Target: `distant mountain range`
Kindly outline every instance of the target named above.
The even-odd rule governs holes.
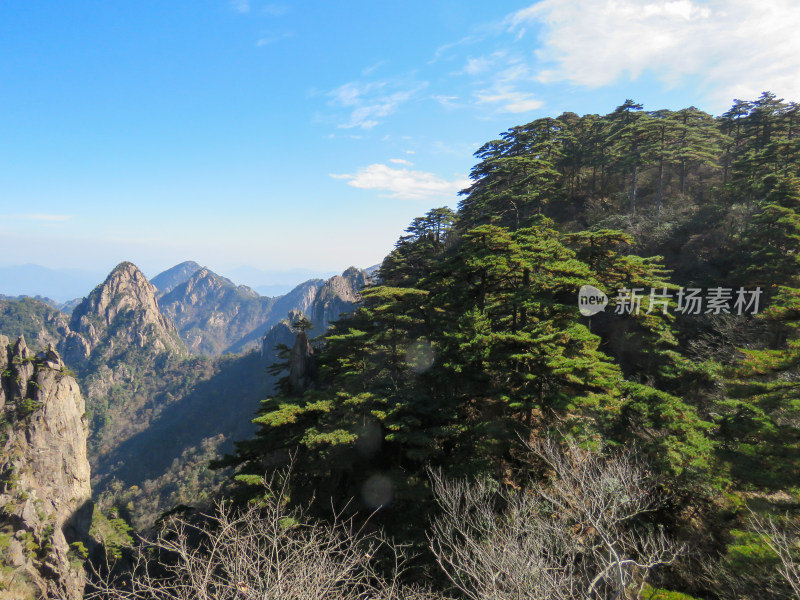
[[[32,297],[38,296],[51,299],[56,305],[83,298],[91,291],[98,281],[102,281],[107,273],[97,270],[66,268],[50,268],[34,264],[0,266],[0,296],[5,295],[13,297],[26,295]],[[317,278],[327,279],[336,273],[309,269],[265,270],[244,266],[225,270],[225,276],[236,282],[245,283],[261,295],[272,297],[284,295],[293,289],[299,282]],[[189,276],[202,266],[192,261],[186,261],[151,278],[152,283],[160,290],[169,291],[172,286],[168,283],[174,279],[180,281],[187,271]]]
[[[115,480],[140,487],[145,481],[174,482],[177,473],[184,471],[199,447],[212,454],[231,450],[233,441],[253,434],[252,419],[260,401],[271,394],[275,378],[267,374],[266,366],[276,362],[275,343],[293,344],[295,332],[291,325],[303,316],[313,324],[310,336],[322,335],[331,322],[354,309],[360,298],[359,291],[370,277],[365,270],[353,268],[328,279],[308,279],[280,297],[266,297],[189,260],[148,279],[133,263],[120,263],[91,293],[67,306],[45,297],[0,297],[0,332],[13,340],[22,334],[33,349],[51,346],[59,351],[67,366],[74,371],[86,401],[86,415],[90,423],[89,456],[95,493],[102,493]],[[140,525],[175,500],[173,484],[153,483],[154,494],[135,513]],[[209,472],[204,461],[195,461],[192,467],[206,483],[216,481],[217,475]]]
[[[50,298],[59,303],[86,296],[104,276],[103,272],[77,269],[53,269],[33,264],[0,266],[0,293],[12,296],[26,295],[31,296],[40,296]]]

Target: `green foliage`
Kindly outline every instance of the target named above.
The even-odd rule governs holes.
[[[68,552],[68,559],[72,567],[75,568],[82,566],[89,556],[88,550],[83,543],[78,541],[70,544],[70,548]]]
[[[0,299],[0,333],[14,340],[23,335],[28,344],[32,347],[45,347],[49,343],[57,343],[61,338],[63,329],[69,321],[67,316],[45,303],[33,298],[23,297],[17,299]]]
[[[122,557],[123,551],[133,545],[132,528],[124,519],[120,518],[118,512],[112,510],[105,514],[98,508],[93,514],[90,530],[90,535],[102,545],[108,560],[117,560]],[[78,542],[70,545],[75,554],[85,559],[87,554],[84,546]]]
[[[16,418],[21,419],[26,419],[42,407],[42,402],[30,398],[26,397],[21,399],[17,405]]]
[[[256,439],[237,444],[238,455],[218,464],[239,466],[236,478],[243,495],[257,494],[266,465],[279,466],[292,455],[296,471],[292,493],[294,502],[309,502],[312,497],[333,498],[335,506],[345,506],[351,497],[361,498],[364,509],[383,507],[385,514],[399,515],[413,509],[424,515],[432,509],[425,468],[436,465],[453,474],[516,478],[530,467],[520,459],[525,443],[545,434],[569,434],[589,442],[602,438],[619,444],[635,442],[678,482],[704,476],[710,469],[711,445],[704,434],[709,425],[678,397],[640,382],[627,381],[621,368],[601,349],[603,338],[592,332],[576,306],[577,290],[585,283],[599,284],[602,274],[589,263],[604,260],[615,266],[604,271],[624,284],[662,284],[663,272],[656,259],[618,256],[610,239],[626,239],[613,231],[593,242],[604,249],[584,262],[547,218],[537,218],[531,226],[514,231],[493,224],[462,232],[457,243],[440,253],[414,254],[427,265],[415,282],[393,262],[384,271],[389,281],[363,291],[363,305],[351,318],[338,322],[328,333],[319,354],[320,374],[318,385],[298,398],[285,393],[264,401],[255,422],[260,427]],[[677,364],[681,361],[668,355],[676,344],[667,319],[645,314],[632,325],[630,335]],[[415,538],[421,531],[396,518],[386,522],[399,535]],[[377,480],[387,488],[378,501],[369,496]],[[654,365],[651,373],[670,379]],[[647,372],[641,360],[638,369]]]
[[[683,593],[661,589],[656,589],[649,585],[645,585],[641,595],[642,600],[699,600],[701,599]]]
[[[653,471],[670,506],[647,518],[697,546],[701,558],[663,575],[660,589],[646,588],[642,597],[679,600],[723,594],[707,588],[699,563],[726,574],[750,570],[768,579],[776,564],[763,538],[743,527],[731,502],[716,501],[745,489],[783,491],[796,487],[800,470],[800,169],[799,107],[766,93],[754,101],[739,101],[719,119],[694,108],[648,111],[630,99],[607,115],[564,114],[513,127],[479,149],[470,187],[462,193],[458,214],[443,206],[414,219],[381,266],[376,284],[364,290],[361,306],[315,341],[316,381],[301,396],[292,395],[288,376],[259,407],[256,436],[236,444],[236,453],[214,463],[230,469],[234,492],[245,502],[263,498],[263,476],[293,463],[289,502],[311,505],[318,515],[363,510],[403,541],[425,548],[424,527],[433,509],[426,468],[440,467],[450,476],[482,476],[514,487],[546,476],[546,467],[521,461],[525,443],[544,435],[573,437],[587,446],[634,445]],[[140,390],[126,384],[90,401],[93,425],[104,433],[92,440],[98,454],[119,443],[134,415],[144,426],[157,422],[163,409],[226,368],[197,359],[155,367],[134,353],[118,359],[130,365]],[[120,513],[152,514],[168,502],[208,501],[201,489],[219,490],[220,480],[199,469],[175,467],[160,478],[117,489],[112,503]],[[761,315],[680,311],[675,296],[679,288],[762,288]],[[588,318],[578,313],[577,292],[586,283],[606,291],[611,299],[605,311]],[[661,306],[645,297],[640,312],[623,311],[617,291],[636,289],[674,297]],[[287,345],[271,372],[275,377],[292,369]],[[215,457],[223,443],[182,458]],[[209,402],[201,412],[205,420],[220,415]],[[222,385],[209,387],[230,399],[231,391]],[[176,483],[176,473],[186,476],[186,486]]]

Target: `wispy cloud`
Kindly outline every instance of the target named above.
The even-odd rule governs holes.
[[[261,38],[256,42],[256,46],[261,47],[265,46],[293,37],[293,32],[289,31],[284,32],[280,32],[272,33],[268,34]]]
[[[458,108],[463,106],[455,101],[459,100],[458,96],[439,95],[435,95],[431,97],[436,101],[442,106],[449,109]]]
[[[544,104],[530,89],[535,80],[527,64],[520,58],[516,56],[508,56],[504,53],[494,53],[489,63],[497,69],[497,63],[501,60],[505,63],[503,69],[493,70],[490,78],[483,88],[474,93],[479,104],[488,104],[495,105],[498,112],[512,113],[517,114],[531,111],[541,108]]]
[[[249,13],[251,8],[249,0],[230,0],[230,4],[233,9],[237,12],[242,13]]]
[[[371,75],[387,62],[383,60],[380,60],[364,68],[361,72],[362,76],[367,76]]]
[[[17,217],[24,220],[28,220],[44,222],[64,222],[70,220],[72,217],[72,215],[55,214],[47,214],[37,213],[35,214],[26,214],[20,215]]]
[[[725,107],[734,98],[753,98],[766,89],[791,98],[800,97],[800,13],[796,0],[774,0],[762,3],[749,0],[709,0],[704,2],[689,0],[543,0],[508,16],[507,29],[519,38],[525,37],[529,25],[545,25],[539,40],[544,44],[534,53],[539,65],[537,79],[544,83],[563,81],[591,88],[610,85],[625,77],[636,79],[646,71],[652,71],[669,87],[680,84],[690,77],[702,78],[702,86],[711,99]]]
[[[469,186],[469,179],[446,180],[432,173],[401,168],[394,168],[382,163],[376,163],[360,169],[354,174],[330,174],[335,179],[347,180],[348,185],[360,189],[381,191],[383,197],[419,200],[429,199],[439,197],[451,197],[461,190]]]
[[[463,69],[464,72],[469,75],[480,75],[497,68],[498,64],[501,64],[508,55],[508,50],[498,50],[487,55],[475,57],[469,57]]]
[[[480,92],[476,94],[479,102],[483,103],[498,104],[501,112],[505,112],[517,114],[536,110],[542,107],[544,103],[531,94],[503,88],[490,91]]]
[[[290,6],[286,4],[278,3],[269,3],[263,7],[262,11],[263,13],[274,17],[278,17],[282,16],[286,14],[290,11]]]
[[[396,112],[399,106],[406,102],[427,86],[426,82],[418,83],[404,89],[396,89],[399,85],[384,81],[366,83],[352,82],[342,85],[328,93],[332,105],[349,109],[349,117],[338,125],[339,128],[350,128],[359,127],[363,129],[371,129],[380,123],[382,119]]]
[[[412,162],[405,159],[397,158],[393,158],[388,161],[395,164],[399,164],[407,166],[413,166]]]

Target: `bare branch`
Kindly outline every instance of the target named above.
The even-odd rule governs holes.
[[[601,598],[638,597],[650,572],[657,566],[674,562],[683,550],[658,529],[647,527],[641,517],[659,507],[662,501],[648,472],[632,453],[624,452],[608,458],[570,443],[562,447],[552,440],[544,440],[530,447],[532,454],[548,465],[552,475],[548,482],[533,482],[522,491],[503,488],[486,479],[471,482],[446,480],[440,472],[431,472],[434,491],[443,514],[433,523],[430,545],[439,563],[455,586],[473,600],[571,600],[581,598]]]
[[[283,500],[285,493],[285,489],[267,495],[262,502],[238,511],[222,503],[199,524],[174,517],[153,540],[144,540],[135,548],[131,567],[119,576],[96,574],[95,590],[86,595],[87,600],[360,600],[368,598],[376,600],[434,600],[436,596],[421,590],[401,585],[399,580],[406,562],[401,550],[376,533],[366,533],[338,514],[330,524],[312,521],[301,511],[288,510]],[[394,574],[389,580],[376,571],[374,557],[380,549],[394,555],[395,566]]]

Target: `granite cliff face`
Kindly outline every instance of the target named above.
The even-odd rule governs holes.
[[[75,379],[65,372],[61,358],[51,345],[46,351],[33,355],[21,336],[13,346],[5,336],[0,337],[0,473],[0,598],[29,599],[41,597],[77,600],[83,596],[84,576],[81,560],[88,541],[92,513],[89,465],[86,446],[88,430],[84,402]]]
[[[366,271],[351,266],[340,276],[335,276],[327,280],[319,290],[307,314],[313,326],[312,336],[320,335],[327,330],[331,322],[338,320],[344,314],[352,312],[360,300],[360,289],[364,287],[368,279]]]
[[[137,267],[129,262],[123,262],[112,271],[103,284],[98,286],[73,310],[70,325],[71,332],[65,344],[66,361],[72,364],[77,364],[90,357],[95,361],[100,359],[107,364],[112,357],[133,348],[147,349],[154,354],[166,353],[184,356],[188,353],[174,326],[161,312],[156,298],[157,290]]]
[[[176,325],[188,348],[194,353],[209,356],[218,356],[224,353],[242,351],[240,341],[256,331],[261,335],[266,328],[270,312],[275,299],[261,296],[247,286],[237,286],[229,280],[214,273],[206,268],[202,268],[161,298],[161,305],[164,312]]]
[[[332,322],[341,318],[343,314],[352,313],[360,301],[360,291],[371,279],[365,270],[350,267],[340,276],[334,276],[311,290],[314,294],[309,293],[306,300],[302,305],[294,306],[288,311],[288,316],[272,326],[262,339],[261,354],[264,363],[269,365],[279,362],[279,357],[275,346],[282,345],[294,350],[300,347],[308,349],[308,355],[313,354],[308,338],[318,337],[326,332]],[[307,334],[292,326],[302,318],[306,318],[313,325]]]

